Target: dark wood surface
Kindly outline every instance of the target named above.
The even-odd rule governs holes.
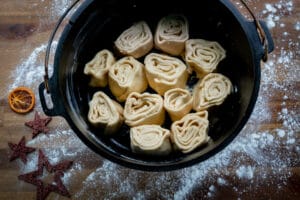
[[[54,117],[49,125],[50,131],[48,136],[41,135],[31,141],[31,130],[23,124],[33,118],[34,112],[24,115],[20,115],[12,112],[8,105],[7,96],[12,87],[23,85],[30,87],[37,93],[38,84],[43,81],[43,59],[45,55],[45,46],[58,19],[72,1],[56,0],[0,0],[0,61],[1,65],[0,82],[0,199],[36,199],[36,187],[18,180],[17,176],[25,172],[35,170],[36,152],[30,155],[26,166],[19,160],[8,162],[11,151],[6,143],[11,142],[16,143],[25,135],[29,145],[43,150],[53,164],[68,158],[74,160],[74,165],[63,179],[66,186],[74,199],[181,199],[181,197],[189,199],[300,199],[300,68],[300,0],[255,0],[247,1],[259,19],[265,20],[269,26],[275,45],[275,50],[270,54],[268,63],[262,63],[262,74],[261,89],[256,107],[249,121],[233,144],[215,157],[191,168],[170,172],[154,173],[138,171],[124,168],[111,163],[88,149],[73,133],[63,118]],[[237,0],[231,0],[250,21],[250,16]],[[62,199],[66,198],[52,192],[48,199]],[[38,95],[35,110],[42,113]],[[32,70],[39,73],[32,75],[27,70]],[[16,73],[24,73],[24,78],[20,80],[21,75]]]

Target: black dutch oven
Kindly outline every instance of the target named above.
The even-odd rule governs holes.
[[[44,112],[50,116],[63,116],[79,138],[89,147],[102,156],[121,165],[136,169],[152,171],[173,170],[193,165],[207,159],[227,146],[241,130],[250,116],[257,98],[260,84],[260,60],[266,60],[267,54],[273,50],[273,41],[264,23],[256,20],[250,21],[246,20],[228,0],[204,0],[198,1],[194,0],[176,1],[172,0],[166,1],[102,0],[86,0],[88,1],[77,2],[62,16],[49,42],[45,63],[45,82],[41,83],[39,88],[40,98]],[[218,71],[230,78],[234,86],[234,91],[221,106],[209,110],[209,117],[210,125],[208,134],[212,139],[211,144],[187,154],[183,154],[176,152],[166,157],[153,157],[136,155],[130,151],[129,129],[125,124],[115,136],[108,138],[103,136],[100,129],[96,129],[90,125],[87,119],[88,103],[95,91],[102,90],[111,95],[107,89],[96,89],[88,86],[89,78],[83,74],[84,65],[100,50],[105,48],[114,51],[113,42],[121,33],[135,22],[145,20],[154,31],[159,19],[171,13],[183,14],[188,18],[190,30],[190,38],[199,38],[217,41],[226,49],[227,58],[219,64]],[[48,69],[49,62],[53,63],[53,73],[49,79]],[[52,102],[52,106],[49,105],[45,91],[49,92]],[[53,41],[58,38],[57,46]],[[171,125],[167,120],[165,126]],[[188,83],[193,84],[193,78]]]

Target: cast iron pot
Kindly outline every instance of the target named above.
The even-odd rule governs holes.
[[[45,81],[39,86],[40,98],[44,112],[50,116],[60,116],[64,117],[73,130],[86,145],[102,156],[121,165],[136,169],[152,171],[173,170],[193,165],[207,159],[227,146],[241,130],[247,121],[254,107],[258,94],[260,82],[260,60],[266,60],[267,54],[273,50],[273,41],[264,23],[260,21],[247,21],[228,0],[212,0],[158,1],[154,0],[148,1],[120,0],[87,0],[70,8],[60,20],[50,40],[47,51],[45,65],[46,72]],[[154,32],[156,26],[160,18],[173,13],[185,15],[189,21],[190,33],[190,38],[200,38],[219,42],[226,50],[227,57],[219,65],[217,71],[229,77],[234,86],[234,91],[222,105],[209,110],[209,135],[212,139],[211,143],[188,154],[184,154],[177,152],[165,157],[154,157],[137,155],[130,150],[129,127],[123,125],[119,132],[113,137],[105,137],[101,134],[102,130],[94,128],[87,120],[88,104],[95,92],[101,90],[113,98],[108,89],[104,88],[92,88],[88,86],[89,78],[83,74],[84,65],[100,50],[106,48],[114,52],[113,43],[118,36],[135,22],[145,20]],[[48,80],[48,62],[53,60],[53,73]],[[45,90],[49,92],[52,102],[52,108],[47,102]],[[188,84],[193,84],[198,80],[191,78]],[[53,43],[55,37],[59,39],[56,47]],[[55,48],[54,57],[50,56],[52,48]],[[168,118],[165,127],[171,126]],[[59,29],[63,30],[58,35]],[[69,14],[70,9],[73,13]]]

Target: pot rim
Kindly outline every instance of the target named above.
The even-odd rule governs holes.
[[[254,108],[258,96],[260,84],[260,61],[263,56],[264,51],[261,45],[259,35],[247,34],[249,31],[257,33],[255,24],[252,22],[247,22],[238,10],[227,0],[219,0],[234,16],[239,23],[246,36],[252,53],[252,57],[254,73],[254,85],[250,101],[245,113],[240,122],[233,132],[212,149],[198,157],[187,160],[183,159],[184,160],[169,162],[147,162],[119,155],[119,153],[103,147],[105,146],[101,141],[101,140],[94,135],[82,130],[76,125],[78,120],[68,113],[75,113],[75,109],[56,98],[58,96],[65,93],[58,87],[58,82],[57,77],[53,76],[48,80],[48,68],[50,57],[50,53],[53,46],[53,42],[56,36],[58,30],[62,23],[69,15],[73,9],[76,9],[69,19],[72,24],[80,15],[94,0],[88,0],[79,5],[78,4],[79,0],[77,0],[63,15],[55,28],[50,38],[47,49],[45,60],[45,82],[41,83],[39,87],[39,90],[42,107],[45,113],[50,116],[61,116],[65,118],[68,123],[80,139],[90,148],[105,158],[110,160],[123,166],[139,170],[150,171],[169,171],[187,167],[205,160],[219,152],[227,146],[238,134],[242,130],[249,118]],[[267,38],[269,46],[269,52],[273,51],[273,42],[269,32],[264,24],[263,29],[267,34]],[[45,90],[51,93],[50,95],[54,106],[53,108],[49,108],[45,99]],[[59,41],[63,40],[64,35],[66,36],[70,27],[64,27],[64,31],[63,31]],[[62,48],[59,43],[55,50],[55,54]],[[72,97],[67,93],[67,97],[68,101],[72,101]],[[98,147],[100,143],[101,148]]]

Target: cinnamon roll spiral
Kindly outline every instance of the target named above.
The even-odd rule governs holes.
[[[123,108],[116,102],[111,99],[104,93],[100,91],[94,94],[92,99],[89,103],[89,107],[88,118],[89,122],[94,125],[94,126],[103,128],[105,134],[109,135],[114,133],[118,131],[124,120],[122,115],[123,111]]]
[[[188,77],[187,68],[185,64],[181,60],[177,58],[162,54],[155,53],[151,53],[146,56],[144,63],[145,62],[146,77],[151,88],[153,88],[158,94],[162,95],[168,90],[174,88],[185,88]]]
[[[209,122],[207,118],[208,115],[206,111],[202,111],[204,112],[192,113],[188,114],[179,120],[174,122],[171,126],[171,139],[175,146],[175,148],[183,152],[184,153],[188,153],[201,146],[205,144],[209,141],[210,138],[207,133],[208,129]]]
[[[170,131],[161,127],[158,125],[143,125],[135,127],[134,127],[130,129],[130,138],[131,148],[133,152],[144,154],[153,155],[165,155],[169,154],[172,150],[172,147],[170,141]]]
[[[136,23],[126,30],[119,36],[115,42],[115,45],[119,52],[124,55],[132,56],[135,58],[139,58],[143,56],[149,52],[152,49],[153,45],[153,37],[150,29],[146,22],[142,21]]]
[[[185,42],[185,60],[190,68],[196,72],[198,77],[200,78],[209,73],[213,72],[217,67],[220,61],[224,59],[226,57],[226,53],[225,51],[219,43],[214,41],[209,41],[201,39],[191,39]]]
[[[126,56],[119,60],[113,65],[111,67],[109,71],[109,87],[111,91],[118,101],[123,102],[125,101],[128,95],[132,92],[138,92],[140,93],[146,90],[148,85],[144,70],[144,65],[134,58],[130,56]]]
[[[84,70],[84,74],[89,75],[91,77],[89,85],[93,87],[104,87],[107,85],[108,81],[108,72],[110,67],[115,63],[115,59],[112,53],[108,50],[105,49],[98,52],[93,59],[86,64]]]
[[[209,108],[213,106],[219,105],[223,103],[227,96],[231,93],[232,89],[232,84],[230,80],[225,76],[221,74],[217,73],[211,73],[207,75],[203,78],[203,79],[198,82],[194,88],[193,97],[194,98],[193,103],[193,109],[197,111],[207,110]]]
[[[165,52],[166,53],[177,56],[181,54],[183,52],[185,45],[185,41],[188,40],[189,36],[188,23],[187,19],[183,16],[181,15],[170,15],[161,19],[158,24],[154,38],[155,47]]]
[[[140,94],[136,92],[132,92],[128,97],[125,103],[124,111],[125,123],[130,126],[132,127],[142,125],[151,125],[155,124],[158,125],[162,125],[164,122],[165,116],[165,112],[163,106],[163,100],[161,96],[157,94],[152,94],[145,92],[147,93]]]
[[[189,91],[184,89],[179,88],[175,88],[167,91],[164,95],[164,107],[167,112],[168,112],[170,117],[171,117],[172,121],[175,121],[180,119],[184,116],[191,111],[193,102],[192,97]]]

